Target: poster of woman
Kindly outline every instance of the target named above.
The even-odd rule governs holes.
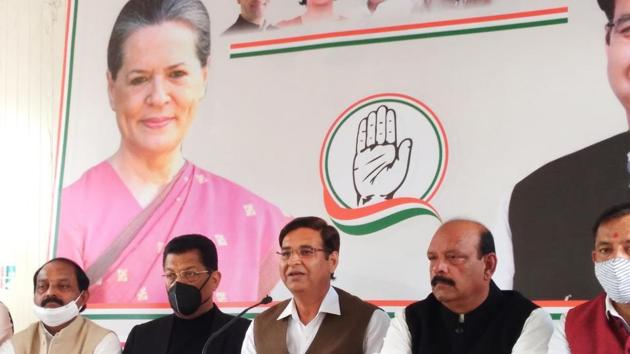
[[[277,281],[275,246],[275,236],[288,219],[276,206],[235,183],[201,168],[184,156],[182,145],[193,120],[197,118],[199,104],[207,93],[208,67],[210,60],[210,23],[206,6],[198,0],[147,1],[127,1],[113,25],[107,48],[107,96],[120,136],[118,148],[112,155],[87,170],[75,181],[63,188],[56,255],[73,259],[85,268],[92,281],[91,298],[93,302],[124,304],[166,302],[162,272],[162,249],[171,238],[185,234],[201,234],[211,238],[219,248],[219,266],[224,278],[217,293],[217,301],[252,301],[269,292]],[[83,119],[71,113],[70,121]]]

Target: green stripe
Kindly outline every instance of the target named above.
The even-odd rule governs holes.
[[[68,70],[68,80],[66,108],[66,114],[64,118],[64,124],[61,128],[64,130],[62,140],[61,163],[61,167],[59,170],[59,180],[57,188],[57,195],[56,208],[57,212],[55,218],[55,224],[50,226],[55,226],[53,245],[53,256],[57,256],[57,249],[60,213],[61,197],[63,182],[63,177],[65,169],[65,164],[66,156],[68,128],[70,113],[70,105],[72,88],[73,68],[75,44],[77,26],[78,8],[78,0],[74,0],[74,10],[72,34],[72,38],[70,46],[70,54]]]
[[[371,44],[421,39],[461,35],[500,31],[552,25],[564,24],[568,23],[568,18],[563,18],[559,19],[555,19],[538,21],[503,25],[476,28],[453,30],[437,32],[404,35],[380,38],[364,39],[315,44],[295,47],[246,52],[230,54],[231,59],[294,52],[321,49],[328,48]]]
[[[147,321],[159,318],[165,316],[165,314],[89,314],[83,316],[96,321],[103,320],[147,320]],[[243,317],[251,320],[256,317],[257,313],[246,313]],[[387,312],[391,319],[394,317],[394,312]],[[230,315],[234,316],[239,313],[227,313]]]
[[[436,216],[432,211],[426,208],[412,208],[410,209],[406,209],[369,223],[353,226],[341,224],[334,220],[332,221],[339,229],[348,234],[355,235],[363,235],[373,233],[379,231],[409,218],[421,215],[427,215]]]
[[[152,320],[161,317],[166,316],[163,314],[93,314],[84,316],[92,320]],[[250,320],[256,317],[257,313],[248,313],[242,316]],[[553,320],[560,320],[561,314],[559,313],[551,313],[550,316]],[[395,312],[386,312],[390,318],[395,318]],[[238,313],[228,313],[233,316]]]
[[[151,320],[165,316],[164,314],[88,314],[83,316],[93,320]]]

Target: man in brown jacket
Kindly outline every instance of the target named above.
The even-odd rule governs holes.
[[[279,238],[280,275],[284,283],[294,297],[279,303],[257,316],[248,330],[242,350],[242,354],[314,354],[319,353],[336,354],[375,353],[379,351],[389,323],[389,318],[385,312],[340,289],[330,286],[338,263],[340,242],[338,231],[318,217],[301,217],[293,220],[281,230]]]

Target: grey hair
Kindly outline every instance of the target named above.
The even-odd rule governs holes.
[[[115,80],[118,72],[122,66],[123,60],[123,46],[125,41],[137,30],[147,26],[156,25],[169,21],[181,22],[187,24],[196,33],[196,54],[203,68],[207,65],[207,60],[210,54],[210,19],[205,5],[199,0],[130,0],[124,6],[120,12],[114,24],[110,37],[107,52],[108,69],[111,74],[113,80]]]

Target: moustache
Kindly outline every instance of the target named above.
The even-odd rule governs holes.
[[[442,283],[451,286],[455,286],[455,281],[449,278],[443,276],[437,275],[433,277],[431,281],[431,286],[434,287],[439,283]]]
[[[45,307],[47,304],[51,303],[55,303],[59,305],[60,306],[64,306],[64,304],[62,300],[54,296],[52,296],[45,298],[41,303],[41,307]]]

